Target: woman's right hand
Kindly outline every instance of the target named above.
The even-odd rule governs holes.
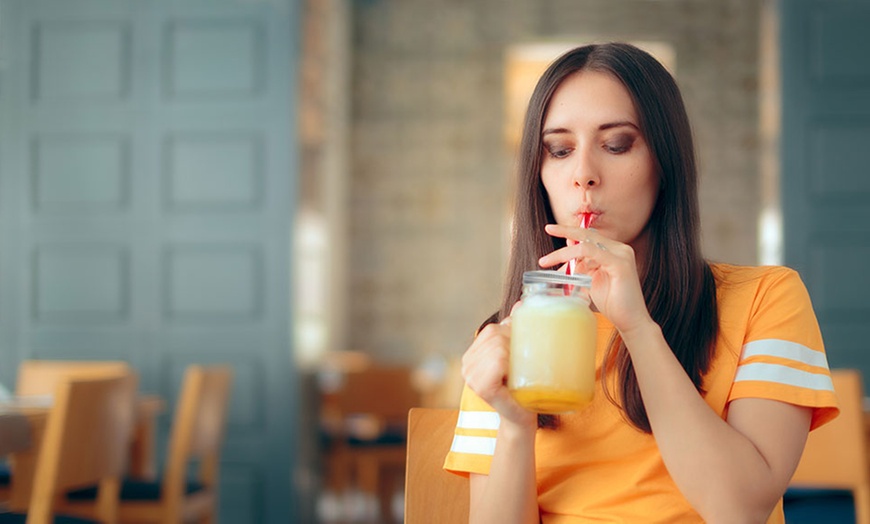
[[[499,413],[501,421],[524,427],[537,427],[537,415],[519,405],[512,397],[506,385],[509,365],[510,337],[511,333],[510,316],[498,324],[489,324],[483,328],[463,356],[461,372],[465,383],[483,400]]]

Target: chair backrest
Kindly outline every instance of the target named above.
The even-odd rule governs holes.
[[[227,422],[227,412],[233,372],[229,366],[208,366],[191,365],[186,369],[172,425],[167,463],[163,479],[163,487],[168,496],[180,498],[184,492],[189,461],[194,458],[201,459],[200,480],[205,486],[213,488],[217,483],[219,459]]]
[[[440,524],[467,523],[469,515],[469,488],[467,479],[450,473],[443,469],[443,463],[452,443],[458,411],[453,409],[415,408],[410,410],[409,417],[405,488],[405,524]]]
[[[132,373],[132,368],[125,361],[73,361],[51,360],[26,360],[21,362],[18,370],[15,393],[20,396],[53,395],[59,382],[71,377],[80,377],[84,378],[105,375]]]
[[[120,478],[124,471],[134,420],[134,405],[136,386],[136,377],[128,373],[98,378],[74,379],[61,382],[56,389],[54,402],[47,421],[34,479],[28,524],[41,524],[51,522],[54,502],[59,495],[71,489],[99,485],[97,512],[100,520],[113,523],[117,517]]]
[[[863,402],[864,394],[861,374],[857,369],[836,369],[831,372],[840,410],[839,416],[822,427],[810,432],[797,469],[791,480],[793,486],[847,489],[852,491],[856,504],[856,514],[858,523],[870,523],[870,476],[864,418]]]
[[[346,373],[340,387],[335,393],[335,405],[344,416],[357,413],[372,415],[388,421],[404,422],[410,409],[421,405],[421,394],[413,385],[412,368],[400,366],[372,366],[362,370]]]

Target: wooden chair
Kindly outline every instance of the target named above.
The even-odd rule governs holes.
[[[43,396],[48,397],[54,394],[58,385],[72,377],[95,377],[109,375],[128,374],[132,375],[133,371],[125,361],[81,361],[37,360],[23,360],[18,369],[15,388],[15,395],[19,397],[34,396]],[[8,468],[0,464],[0,501],[9,499],[13,472]]]
[[[162,478],[158,481],[124,479],[120,492],[120,522],[153,522],[163,524],[179,523],[194,520],[201,522],[214,522],[216,518],[221,450],[226,426],[232,371],[228,366],[215,366],[205,367],[194,365],[186,369],[181,391],[175,411],[168,448],[168,454]],[[79,512],[84,511],[95,497],[93,488],[70,493],[63,507]],[[199,474],[195,481],[188,480],[188,468],[193,460],[199,461]]]
[[[117,523],[119,481],[124,469],[128,443],[133,424],[133,405],[136,385],[135,378],[128,374],[111,377],[69,380],[58,385],[42,442],[30,505],[26,515],[12,513],[0,514],[0,523],[46,524],[52,522],[82,523],[92,521],[66,516],[55,520],[56,500],[67,490],[98,484],[98,494],[95,513],[100,522]]]
[[[378,500],[381,516],[384,522],[392,522],[392,494],[401,482],[405,464],[406,448],[407,414],[410,409],[421,404],[421,395],[412,383],[412,370],[407,366],[373,366],[345,374],[341,386],[336,390],[323,396],[324,424],[328,431],[327,468],[329,488],[340,493],[350,486],[353,476],[360,491]],[[371,430],[368,435],[354,431],[354,422]],[[394,476],[386,475],[390,471],[395,472]]]
[[[404,516],[406,524],[440,524],[467,523],[469,515],[469,491],[468,480],[443,470],[443,463],[452,443],[458,411],[453,409],[414,408],[409,414]]]
[[[839,402],[840,413],[838,417],[824,426],[810,433],[803,453],[784,500],[784,508],[789,522],[810,521],[834,522],[836,514],[851,514],[853,504],[856,524],[870,524],[870,473],[867,448],[868,444],[864,421],[862,376],[857,369],[834,369],[832,375],[834,388]]]

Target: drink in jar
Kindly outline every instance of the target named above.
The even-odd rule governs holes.
[[[595,382],[596,320],[587,300],[580,292],[580,287],[589,287],[589,277],[584,275],[566,275],[550,271],[534,271],[524,273],[523,302],[513,311],[508,387],[516,401],[527,409],[541,413],[555,414],[577,411],[592,401]]]

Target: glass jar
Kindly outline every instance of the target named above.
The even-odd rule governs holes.
[[[508,378],[508,388],[518,403],[527,409],[540,413],[555,414],[572,412],[582,408],[592,401],[595,381],[595,359],[597,332],[596,319],[589,307],[589,301],[580,289],[592,285],[589,275],[568,275],[549,270],[524,272],[522,303],[512,312],[510,360]]]

